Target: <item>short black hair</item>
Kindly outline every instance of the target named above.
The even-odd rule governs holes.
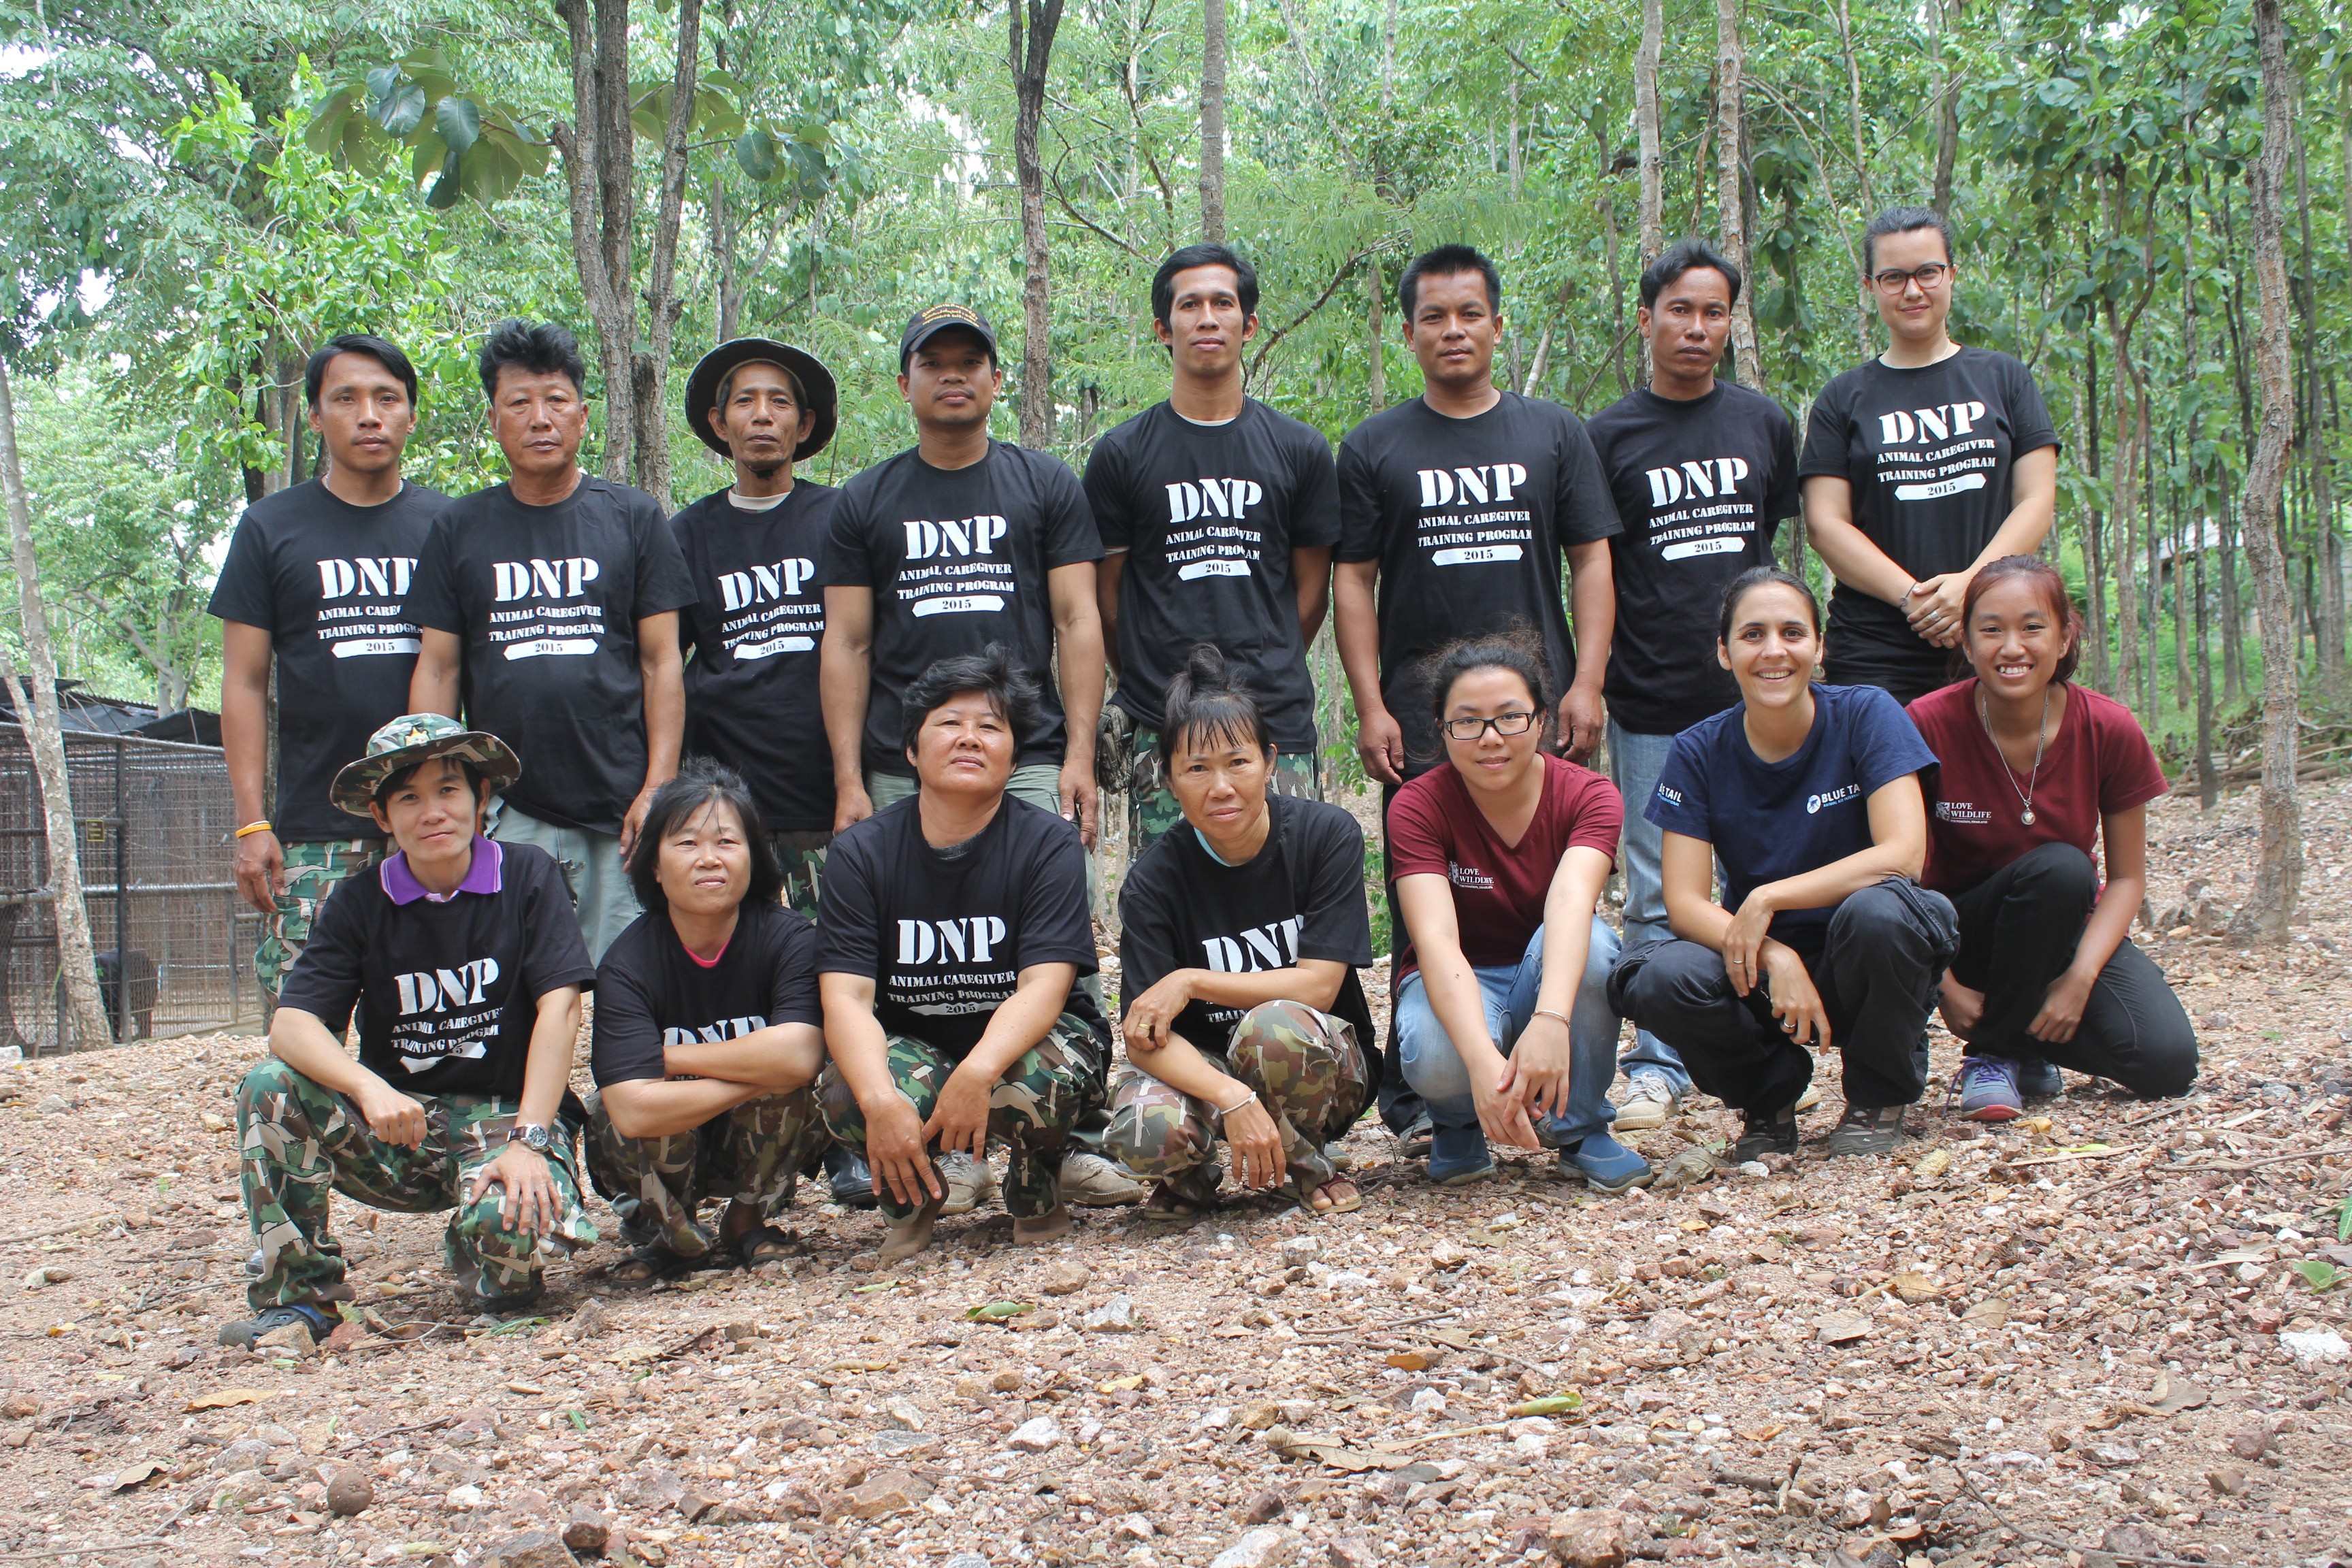
[[[1750,591],[1776,584],[1795,589],[1806,602],[1813,632],[1818,638],[1822,631],[1822,615],[1818,598],[1809,583],[1776,565],[1761,564],[1744,570],[1726,585],[1720,604],[1718,622],[1718,641],[1727,645],[1738,605]]]
[[[749,786],[736,771],[706,756],[688,756],[681,761],[677,773],[655,793],[625,868],[641,906],[647,910],[667,910],[667,900],[658,879],[661,844],[687,819],[717,804],[733,809],[745,836],[750,859],[749,879],[742,903],[749,906],[779,902],[784,880]]]
[[[1481,669],[1500,668],[1520,677],[1536,706],[1539,729],[1550,721],[1554,710],[1548,663],[1533,631],[1521,626],[1458,640],[1440,649],[1430,660],[1430,700],[1432,715],[1442,730],[1452,686],[1463,676]]]
[[[436,757],[419,762],[389,775],[377,785],[372,796],[373,803],[380,807],[385,807],[390,796],[407,784],[422,768],[432,763],[447,760],[457,762],[466,777],[478,807],[483,803],[486,776],[474,762],[462,758]]]
[[[1421,279],[1426,275],[1446,276],[1476,271],[1485,280],[1490,310],[1499,314],[1502,284],[1498,268],[1486,256],[1468,245],[1452,244],[1435,247],[1414,258],[1404,269],[1399,283],[1399,297],[1402,312],[1409,322],[1415,310]]]
[[[372,358],[403,384],[412,410],[418,401],[418,377],[411,361],[401,349],[383,337],[363,333],[344,333],[329,340],[310,356],[305,372],[305,390],[308,405],[316,409],[321,395],[327,368],[333,359],[343,353],[355,353]]]
[[[486,396],[494,401],[499,372],[511,366],[529,374],[562,374],[572,380],[576,391],[584,392],[585,366],[575,336],[561,324],[550,321],[534,324],[510,317],[492,326],[478,356],[478,373]]]
[[[1223,267],[1234,271],[1237,296],[1246,317],[1255,315],[1260,296],[1258,279],[1252,265],[1224,244],[1205,242],[1182,247],[1171,254],[1157,268],[1151,285],[1151,302],[1154,318],[1162,327],[1170,325],[1174,297],[1173,279],[1181,271],[1205,267]]]
[[[1179,746],[1189,741],[1251,745],[1265,754],[1276,750],[1271,730],[1255,696],[1235,679],[1223,653],[1213,645],[1201,644],[1190,650],[1184,668],[1169,681],[1163,720],[1158,733],[1158,751],[1164,772],[1171,768]]]
[[[1017,749],[1032,729],[1041,698],[1036,679],[1014,667],[1003,645],[991,642],[981,653],[950,656],[936,661],[907,686],[901,700],[901,752],[912,757],[922,728],[930,713],[961,692],[982,692],[1011,731]]]
[[[1702,239],[1688,237],[1664,250],[1642,274],[1639,282],[1640,303],[1645,308],[1653,308],[1664,289],[1692,270],[1714,268],[1727,280],[1730,303],[1737,304],[1744,280],[1738,266]]]
[[[1952,237],[1948,220],[1935,209],[1921,205],[1896,205],[1883,210],[1869,222],[1864,233],[1864,271],[1866,277],[1874,271],[1874,243],[1877,238],[1932,228],[1941,237],[1948,264],[1953,259]]]

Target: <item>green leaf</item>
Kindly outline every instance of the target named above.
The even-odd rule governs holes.
[[[442,164],[438,177],[426,194],[425,202],[429,208],[445,211],[456,205],[462,194],[460,184],[461,156],[454,151],[447,153]]]
[[[565,1413],[567,1418],[576,1430],[584,1432],[589,1429],[591,1424],[583,1412],[577,1408],[570,1408]]]
[[[1580,1393],[1570,1392],[1567,1394],[1534,1398],[1512,1406],[1508,1413],[1515,1418],[1547,1416],[1571,1412],[1581,1408],[1582,1399]]]
[[[748,177],[762,183],[773,180],[782,172],[782,162],[779,154],[777,140],[772,132],[761,127],[752,127],[738,138],[732,146],[737,164]]]
[[[992,1322],[1000,1322],[1037,1310],[1034,1304],[1011,1300],[999,1300],[969,1309],[965,1315],[967,1321]]]
[[[388,136],[402,140],[411,134],[423,120],[428,101],[423,87],[401,75],[397,68],[380,68],[368,73],[369,113]]]
[[[2301,1276],[2315,1293],[2327,1290],[2341,1281],[2344,1274],[2332,1263],[2317,1259],[2304,1259],[2291,1265],[2293,1271]]]
[[[452,95],[441,99],[435,108],[435,127],[453,153],[462,156],[480,138],[482,116],[480,109],[470,98]]]

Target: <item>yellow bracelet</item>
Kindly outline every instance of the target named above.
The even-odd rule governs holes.
[[[264,818],[236,829],[234,836],[237,840],[255,833],[272,830],[272,824]]]

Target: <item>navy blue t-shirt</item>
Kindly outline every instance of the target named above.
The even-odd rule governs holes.
[[[1726,909],[1737,910],[1756,887],[1808,872],[1864,850],[1874,844],[1866,810],[1867,796],[1895,779],[1937,765],[1936,758],[1904,710],[1881,688],[1815,685],[1815,721],[1804,743],[1787,759],[1769,764],[1757,755],[1744,731],[1745,703],[1740,703],[1677,734],[1644,816],[1662,829],[1709,843],[1724,868]],[[1769,934],[1792,945],[1815,946],[1833,910],[1832,907],[1776,913]]]

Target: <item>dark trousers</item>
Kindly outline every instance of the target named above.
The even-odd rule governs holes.
[[[2074,1037],[2065,1043],[2037,1039],[2027,1032],[2051,984],[2070,967],[2100,889],[2092,859],[2068,844],[2040,845],[1957,899],[1960,949],[1950,968],[1962,984],[1985,993],[1985,1007],[1969,1046],[1970,1054],[2048,1063],[2116,1082],[2144,1099],[2184,1095],[2197,1073],[2198,1049],[2189,1018],[2156,963],[2126,939],[2109,958],[2094,985]]]
[[[1366,1042],[1367,1063],[1372,1081],[1373,1102],[1385,1127],[1400,1136],[1429,1115],[1425,1101],[1404,1079],[1395,1037],[1392,1006],[1391,1025],[1385,1043]],[[1408,940],[1395,895],[1393,872],[1383,876],[1383,889],[1391,928],[1391,976],[1399,967],[1395,961]],[[1399,792],[1397,786],[1383,786],[1381,807],[1384,862],[1389,809]]]
[[[1815,949],[1797,946],[1829,1019],[1831,1045],[1843,1052],[1844,1094],[1850,1103],[1872,1108],[1915,1103],[1924,1091],[1927,1061],[1924,1031],[1938,982],[1956,945],[1953,907],[1944,897],[1897,877],[1850,895],[1833,913]],[[1813,1074],[1813,1055],[1782,1030],[1760,985],[1744,998],[1735,993],[1719,952],[1697,943],[1672,939],[1629,949],[1611,974],[1612,1007],[1677,1050],[1697,1087],[1739,1110],[1775,1113],[1799,1099]]]

